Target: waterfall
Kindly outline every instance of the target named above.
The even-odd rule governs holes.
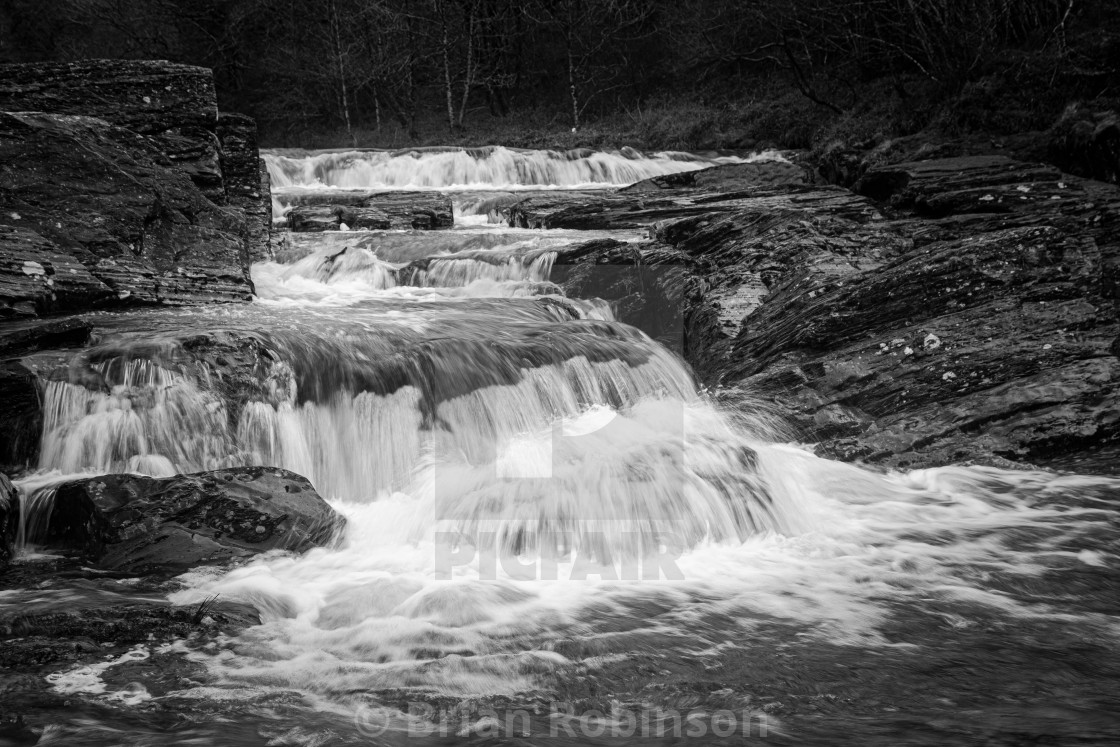
[[[914,667],[905,657],[956,653],[956,642],[987,645],[984,631],[1030,625],[1026,651],[1056,630],[1072,639],[1113,641],[1115,624],[1109,613],[1071,611],[1067,588],[1115,570],[1115,480],[969,467],[881,472],[824,458],[798,443],[768,402],[746,389],[734,392],[735,408],[699,388],[681,356],[620,320],[632,310],[612,299],[566,297],[565,286],[607,294],[625,283],[568,282],[572,245],[595,238],[636,241],[636,233],[514,229],[487,222],[517,189],[611,186],[730,160],[669,153],[520,151],[498,148],[267,154],[276,190],[471,187],[482,194],[459,193],[455,228],[432,231],[377,231],[289,234],[275,260],[253,265],[254,304],[133,310],[91,316],[95,342],[60,364],[41,359],[44,423],[38,470],[20,478],[19,562],[34,558],[62,480],[125,471],[158,476],[244,465],[279,466],[305,476],[348,522],[338,545],[295,556],[272,552],[236,567],[193,571],[176,579],[169,601],[201,610],[216,599],[255,606],[262,622],[239,633],[136,648],[135,658],[188,654],[205,684],[154,696],[151,707],[202,697],[223,717],[216,733],[183,728],[198,743],[222,742],[234,722],[247,722],[246,743],[365,743],[389,729],[388,742],[402,742],[414,726],[432,726],[400,703],[537,702],[543,693],[604,699],[597,672],[654,685],[625,696],[639,701],[668,694],[692,708],[701,687],[721,704],[731,689],[715,685],[769,652],[766,672],[779,672],[799,650],[820,659],[828,677],[874,665]],[[48,676],[56,696],[122,699],[119,683],[145,672],[101,678],[121,657]],[[913,643],[899,633],[910,622],[943,636]],[[97,594],[130,587],[134,580],[98,578]],[[225,719],[222,701],[245,707]],[[817,705],[789,702],[816,719]],[[119,743],[131,724],[103,740]],[[877,713],[890,694],[868,701]],[[26,590],[45,599],[56,589]]]
[[[292,188],[318,186],[351,189],[513,189],[533,187],[621,186],[655,176],[698,169],[714,165],[781,158],[775,151],[746,157],[730,156],[703,157],[679,152],[661,152],[648,155],[627,147],[619,151],[525,151],[496,146],[483,149],[325,152],[296,155],[280,151],[264,153],[273,188],[281,191]]]

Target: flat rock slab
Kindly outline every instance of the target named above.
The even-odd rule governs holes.
[[[290,231],[301,232],[339,230],[343,224],[351,229],[370,230],[403,229],[432,229],[450,227],[455,223],[453,207],[450,197],[434,192],[384,192],[375,194],[337,195],[343,202],[323,201],[324,196],[306,192],[294,202],[287,216],[287,224]]]
[[[701,169],[658,176],[643,180],[619,190],[622,194],[693,191],[715,193],[735,192],[747,189],[810,183],[805,167],[787,161],[773,160],[734,164],[728,164]]]
[[[717,192],[686,190],[631,191],[608,193],[573,193],[559,192],[530,197],[501,209],[512,227],[540,229],[615,230],[647,228],[657,223],[685,218],[732,213],[747,207],[753,208],[765,204],[774,209],[785,207],[826,210],[861,220],[870,220],[879,216],[878,210],[843,188],[792,184],[787,186],[750,187],[732,192]]]
[[[66,483],[57,488],[44,543],[76,548],[102,568],[126,572],[179,571],[206,564],[222,564],[272,550],[300,552],[332,542],[343,524],[343,519],[330,508],[305,478],[279,468],[247,467],[184,475],[161,479],[135,475],[109,475]]]

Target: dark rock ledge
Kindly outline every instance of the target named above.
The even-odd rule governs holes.
[[[698,209],[693,185],[634,185],[626,193],[655,193],[669,206],[685,204],[694,215],[652,223],[652,238],[623,253],[607,246],[580,257],[576,262],[632,264],[654,269],[667,261],[687,272],[682,295],[685,355],[702,379],[732,402],[749,393],[774,403],[804,438],[828,456],[898,468],[970,462],[1009,466],[1054,464],[1083,471],[1118,472],[1112,454],[1120,440],[1120,341],[1120,187],[1066,175],[1054,167],[989,156],[914,162],[870,169],[852,191],[801,184],[781,189],[762,183],[719,181],[733,199],[712,198],[707,212]],[[610,196],[598,206],[570,205],[547,215],[612,224],[644,210],[629,211],[624,194]],[[631,308],[629,320],[641,324],[643,310]],[[659,305],[675,296],[658,291]]]
[[[67,64],[0,65],[0,318],[43,316],[125,304],[187,304],[249,300],[253,291],[248,271],[250,260],[268,257],[271,207],[267,176],[257,150],[255,123],[248,117],[218,113],[211,70],[159,61],[90,60]]]

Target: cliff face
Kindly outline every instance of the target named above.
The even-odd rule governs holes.
[[[23,317],[125,303],[185,304],[250,299],[249,262],[268,255],[271,204],[257,151],[255,125],[247,116],[219,115],[210,70],[158,61],[93,60],[70,64],[0,65],[0,113],[0,193],[0,237],[5,257],[0,264],[0,317]]]

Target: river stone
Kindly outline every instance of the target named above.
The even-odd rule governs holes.
[[[222,564],[272,550],[303,551],[332,542],[345,521],[327,505],[305,478],[277,467],[244,467],[163,478],[124,474],[108,475],[66,483],[58,488],[47,531],[46,543],[74,547],[103,568],[132,573],[163,571],[179,572],[199,565]]]
[[[0,303],[20,314],[77,310],[96,303],[186,304],[251,300],[252,291],[244,245],[245,222],[239,213],[213,205],[146,137],[90,117],[35,113],[0,114],[0,220],[11,227],[4,232],[19,250],[20,270],[38,265],[54,284],[36,290],[27,283],[0,283]],[[0,268],[0,278],[13,273]]]

